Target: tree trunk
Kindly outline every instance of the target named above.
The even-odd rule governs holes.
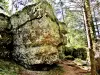
[[[95,33],[94,24],[93,23],[91,10],[89,0],[85,0],[84,5],[85,14],[86,18],[86,22],[88,34],[89,39],[88,37],[89,47],[88,45],[90,55],[91,67],[91,75],[96,75],[96,69],[94,55],[95,55],[94,52],[94,45],[93,47],[95,40]]]

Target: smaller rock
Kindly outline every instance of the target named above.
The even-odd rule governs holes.
[[[74,64],[75,63],[80,66],[89,66],[90,65],[88,61],[82,60],[77,58],[77,59],[74,60]]]

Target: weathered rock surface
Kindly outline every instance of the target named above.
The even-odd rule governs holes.
[[[8,30],[9,26],[9,17],[1,13],[0,14],[0,58],[9,58],[10,54],[11,49],[12,51],[11,47],[13,46],[11,46],[12,40],[12,33],[11,35],[9,28]]]
[[[0,32],[0,58],[4,58],[2,59],[6,58],[10,58],[10,52],[11,52],[13,47],[12,46],[12,34],[6,31],[4,32]]]
[[[4,50],[4,53],[0,50],[1,55],[5,55],[4,54],[6,55],[1,57],[3,57],[11,55],[15,61],[20,62],[18,63],[28,68],[29,67],[35,64],[52,64],[58,61],[59,59],[58,45],[62,45],[63,39],[63,33],[66,33],[63,30],[64,26],[63,28],[58,22],[53,12],[51,5],[49,4],[45,1],[42,2],[36,4],[30,5],[26,7],[21,11],[18,12],[10,17],[8,17],[4,15],[0,16],[0,35],[0,41],[4,41],[2,42],[4,43],[0,42],[0,48]],[[6,53],[5,54],[5,49],[8,52]],[[4,44],[5,42],[5,46]]]
[[[21,11],[13,15],[10,20],[11,22],[11,24],[13,28],[14,36],[13,35],[14,45],[13,43],[14,47],[13,54],[12,54],[14,58],[15,59],[13,60],[20,61],[20,63],[25,65],[27,68],[27,65],[41,64],[45,63],[46,64],[51,64],[55,62],[59,59],[58,55],[58,51],[57,47],[61,42],[60,40],[59,27],[55,20],[56,18],[54,16],[53,12],[51,12],[52,10],[51,6],[47,3],[43,2],[44,3],[38,3],[40,4],[28,6]]]
[[[64,51],[66,47],[67,43],[67,32],[66,28],[67,30],[66,25],[64,22],[59,22],[60,33],[62,42],[60,43],[58,47],[59,57],[60,59],[64,59],[65,57]]]
[[[4,31],[6,28],[7,30],[7,28],[9,24],[9,17],[1,13],[0,14],[0,31]]]

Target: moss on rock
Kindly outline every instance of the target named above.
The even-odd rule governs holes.
[[[11,16],[9,19],[9,17],[0,15],[0,20],[1,24],[0,28],[4,27],[3,28],[3,34],[0,30],[0,47],[2,50],[1,52],[0,50],[1,55],[6,55],[10,57],[11,56],[13,60],[17,61],[20,64],[27,68],[35,64],[44,64],[42,63],[48,64],[52,64],[58,61],[59,59],[58,46],[62,46],[60,45],[63,41],[64,43],[63,38],[65,34],[63,29],[64,29],[58,21],[53,12],[52,6],[47,2],[45,1],[41,1],[41,2],[31,5],[25,7],[23,10],[19,11]],[[6,54],[3,54],[4,53]]]
[[[62,42],[60,32],[59,25],[56,21],[56,18],[53,12],[51,5],[45,1],[41,2],[40,2],[36,4],[30,5],[26,7],[21,11],[11,16],[11,19],[10,19],[14,35],[13,36],[13,40],[14,50],[12,51],[12,55],[15,61],[20,62],[20,64],[26,67],[30,67],[30,65],[39,64],[45,63],[46,64],[52,64],[58,61],[59,57],[58,56],[58,48],[57,50],[58,45]]]
[[[3,31],[8,28],[9,22],[9,17],[1,13],[0,14],[0,31]]]

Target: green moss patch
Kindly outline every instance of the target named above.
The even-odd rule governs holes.
[[[0,75],[18,75],[19,70],[23,69],[21,68],[23,67],[21,67],[12,61],[11,62],[3,60],[0,59]]]

